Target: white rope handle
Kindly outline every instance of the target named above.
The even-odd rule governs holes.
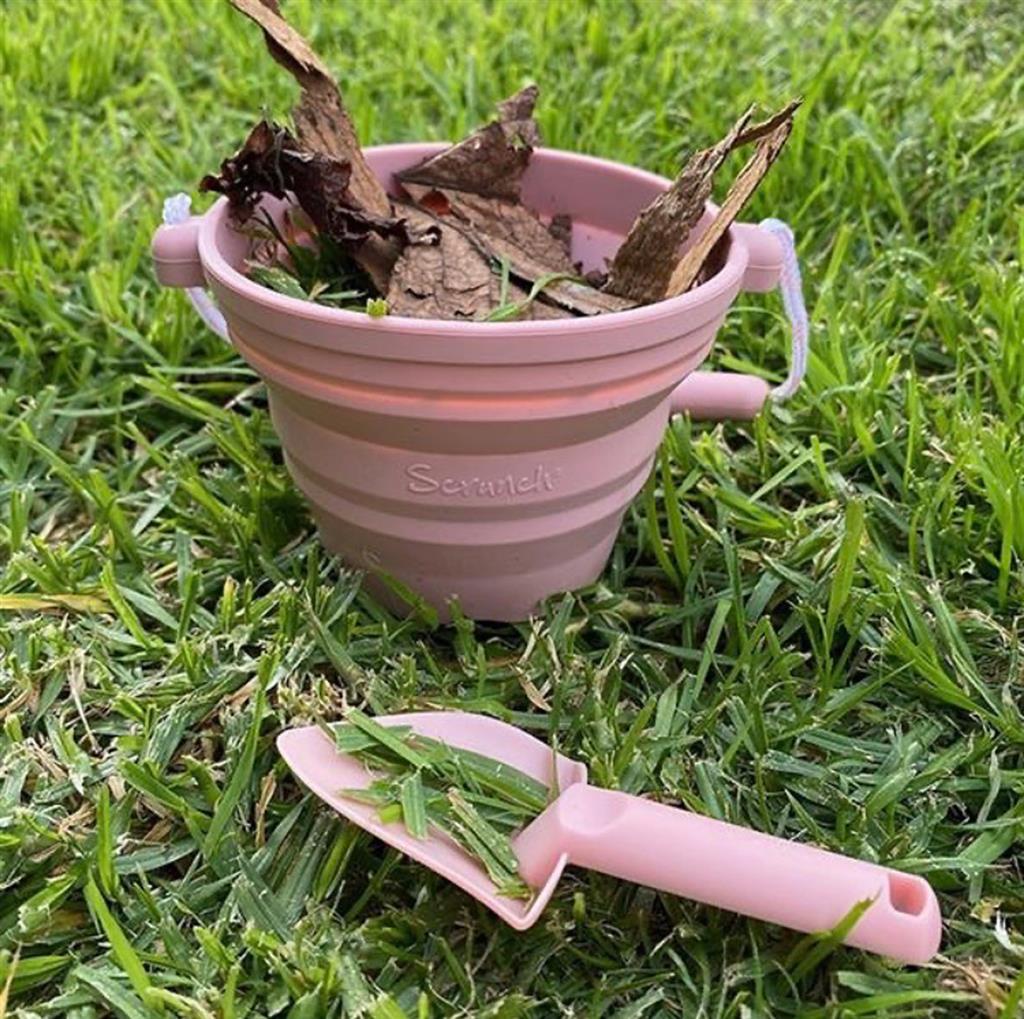
[[[230,342],[227,324],[224,315],[211,297],[201,287],[187,287],[186,292],[195,310],[211,330],[224,340]],[[169,225],[179,225],[190,219],[191,199],[188,194],[182,192],[165,199],[163,206],[163,223]]]
[[[784,310],[790,326],[791,338],[790,368],[786,380],[771,389],[769,395],[771,399],[781,402],[791,397],[800,386],[806,373],[809,339],[809,322],[802,291],[802,281],[796,252],[793,232],[787,224],[775,218],[762,220],[759,226],[777,237],[782,247],[783,259],[779,282]]]

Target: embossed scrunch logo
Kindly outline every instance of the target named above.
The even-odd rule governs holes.
[[[415,495],[438,495],[456,498],[486,498],[521,497],[533,494],[553,491],[561,475],[560,468],[550,469],[539,463],[529,473],[511,472],[496,476],[486,477],[477,475],[462,477],[440,474],[430,463],[415,463],[406,467],[407,491]]]

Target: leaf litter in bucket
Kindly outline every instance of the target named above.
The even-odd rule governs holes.
[[[305,39],[282,17],[278,0],[230,0],[233,6],[261,27],[271,57],[294,77],[302,92],[293,114],[295,132],[264,120],[254,127],[242,148],[199,186],[227,195],[233,217],[244,224],[264,195],[295,200],[312,222],[302,246],[312,252],[331,244],[340,280],[358,273],[369,285],[356,299],[334,278],[309,283],[290,249],[280,246],[268,259],[251,259],[251,279],[278,292],[339,307],[428,319],[494,321],[594,316],[655,302],[682,293],[713,275],[723,261],[725,233],[785,146],[800,100],[793,100],[762,123],[752,124],[754,106],[747,110],[718,144],[692,154],[671,186],[639,214],[606,272],[571,261],[572,221],[563,211],[546,221],[522,201],[521,184],[540,134],[534,115],[539,89],[529,84],[497,105],[497,116],[465,138],[395,175],[404,195],[391,198],[369,167],[336,81]],[[694,237],[720,169],[732,151],[753,144],[756,150],[735,181],[717,215]],[[295,275],[299,285],[292,288],[280,274]]]
[[[315,245],[308,241],[315,228],[300,209],[285,211],[280,223],[265,213],[257,217],[249,232],[255,243],[247,268],[249,277],[267,288],[294,298],[352,310],[371,310],[373,285],[367,274],[346,255],[340,246],[327,237],[320,237]]]
[[[322,726],[338,751],[359,759],[375,777],[366,788],[341,790],[345,796],[375,807],[382,822],[401,822],[415,838],[427,839],[431,828],[448,836],[483,867],[501,895],[528,900],[533,892],[520,876],[510,838],[533,820],[550,804],[549,787],[503,762],[417,734],[407,727],[383,726],[358,709],[350,709],[342,723]]]

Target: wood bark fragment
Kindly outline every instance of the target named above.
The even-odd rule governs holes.
[[[738,148],[754,142],[770,134],[787,121],[791,121],[803,102],[803,98],[799,97],[792,100],[785,106],[765,120],[749,127],[742,132],[735,141],[734,148]]]
[[[688,160],[672,185],[639,214],[611,264],[605,290],[610,293],[628,297],[640,303],[652,303],[664,297],[678,258],[678,252],[701,217],[712,190],[714,175],[734,148],[737,140],[749,123],[754,111],[753,105],[740,116],[725,137],[714,146],[694,153]]]
[[[758,186],[782,150],[792,130],[792,116],[782,121],[768,134],[759,140],[754,153],[735,180],[715,217],[695,243],[680,259],[674,270],[666,290],[666,297],[672,297],[686,292],[697,280],[703,266]]]
[[[711,196],[715,175],[731,152],[743,145],[765,138],[792,121],[793,115],[802,102],[798,98],[761,123],[750,124],[755,108],[751,106],[737,120],[726,135],[715,146],[693,153],[671,186],[640,213],[612,263],[604,290],[608,292],[630,297],[638,303],[650,303],[666,298],[679,258],[679,252],[702,217],[706,203]]]

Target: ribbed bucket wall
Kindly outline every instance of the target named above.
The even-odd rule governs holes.
[[[272,419],[283,443],[288,469],[311,504],[324,544],[355,567],[394,575],[441,610],[453,595],[474,618],[522,620],[544,596],[596,580],[607,559],[626,508],[643,484],[668,418],[668,397],[677,384],[703,361],[742,281],[747,258],[743,244],[731,243],[724,267],[711,280],[684,297],[621,314],[586,320],[490,323],[426,322],[390,317],[378,320],[281,298],[255,287],[237,271],[247,251],[222,210],[206,218],[198,244],[205,274],[228,320],[232,341],[268,384]],[[526,200],[542,213],[568,212],[574,217],[574,256],[590,268],[612,254],[638,210],[665,186],[665,180],[640,171],[576,155],[540,150],[535,155],[524,186]],[[386,183],[394,170],[419,160],[437,147],[409,145],[369,150],[370,163]]]

